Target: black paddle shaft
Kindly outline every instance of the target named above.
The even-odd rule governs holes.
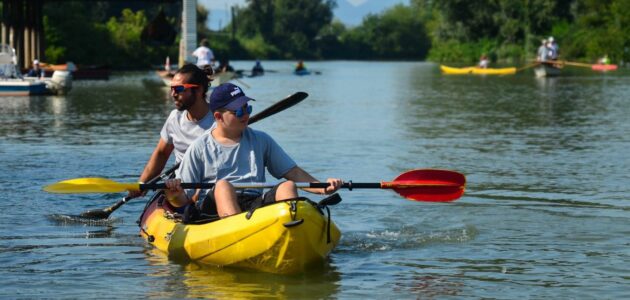
[[[351,190],[355,188],[359,188],[376,189],[381,188],[381,183],[355,183],[351,182],[344,183],[341,187]],[[181,183],[181,187],[184,189],[209,189],[214,187],[215,183]],[[233,185],[237,188],[270,188],[276,185],[272,183],[271,184],[263,183],[236,183]],[[141,190],[149,190],[166,189],[166,183],[146,183],[138,185]],[[327,188],[330,184],[326,182],[320,182],[318,183],[296,183],[298,188]]]

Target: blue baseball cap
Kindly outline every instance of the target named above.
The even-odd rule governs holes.
[[[210,108],[213,112],[220,109],[236,110],[240,108],[249,101],[255,101],[254,99],[247,97],[244,93],[241,88],[231,83],[224,83],[215,88],[212,92],[210,96]]]

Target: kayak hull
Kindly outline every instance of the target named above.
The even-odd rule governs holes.
[[[151,203],[147,208],[141,220],[141,235],[150,243],[176,261],[193,262],[210,265],[240,267],[272,273],[285,274],[301,273],[324,263],[328,255],[338,243],[341,235],[340,231],[332,221],[329,228],[327,218],[311,201],[299,200],[277,203],[256,209],[248,220],[246,212],[206,224],[181,224],[168,216],[173,214],[167,203],[161,205],[159,200]]]
[[[613,71],[618,69],[618,66],[613,64],[607,64],[609,65],[603,64],[595,64],[590,68],[595,71]]]
[[[301,69],[303,70],[296,70],[295,69],[294,74],[299,76],[310,75],[311,73],[310,71],[306,69]]]
[[[540,78],[544,77],[548,77],[559,76],[561,73],[561,68],[549,63],[542,63],[534,69],[535,75]]]
[[[517,69],[513,67],[507,68],[486,68],[470,67],[458,68],[441,65],[440,67],[441,71],[445,74],[461,75],[464,74],[487,75],[502,75],[515,74]]]

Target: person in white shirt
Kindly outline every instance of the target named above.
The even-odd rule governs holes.
[[[214,55],[212,51],[209,47],[209,44],[207,39],[202,39],[200,43],[200,46],[192,52],[192,55],[197,58],[197,60],[196,65],[200,68],[204,69],[202,68],[206,65],[214,66],[215,60],[215,59]]]

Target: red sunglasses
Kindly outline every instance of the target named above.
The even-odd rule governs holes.
[[[192,88],[196,88],[200,86],[196,84],[181,84],[183,85],[178,85],[170,86],[171,91],[173,91],[176,93],[182,93],[185,89]]]

